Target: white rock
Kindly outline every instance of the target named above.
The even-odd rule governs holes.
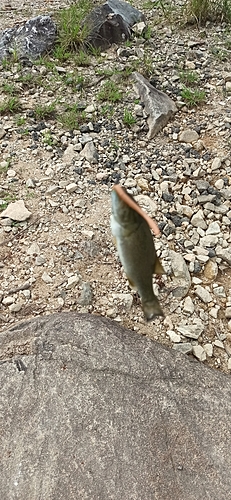
[[[212,163],[211,168],[212,171],[215,170],[219,169],[221,166],[221,159],[218,157],[214,158],[214,159]]]
[[[206,235],[215,235],[220,233],[220,226],[218,222],[212,222],[208,227],[206,231]]]
[[[192,351],[194,355],[198,360],[203,362],[204,361],[206,360],[206,353],[202,346],[198,345],[192,347]]]
[[[49,284],[53,282],[52,278],[50,277],[46,271],[45,270],[41,277],[43,281],[47,284]]]
[[[223,188],[224,187],[224,183],[223,179],[219,179],[214,183],[216,184],[214,184],[217,189],[219,190]]]
[[[174,343],[178,343],[182,340],[181,339],[180,335],[179,335],[173,331],[172,330],[168,330],[166,333],[169,337],[172,342]]]
[[[12,296],[8,296],[6,297],[2,300],[2,304],[8,306],[14,303],[14,298]]]
[[[79,282],[80,278],[78,275],[73,275],[68,278],[68,281],[66,287],[68,289],[74,288]]]
[[[215,319],[217,319],[219,308],[216,307],[212,307],[209,311],[209,315]]]
[[[223,342],[218,339],[216,339],[213,344],[214,346],[224,349],[224,345]]]
[[[205,351],[207,356],[210,357],[212,357],[213,353],[213,345],[209,343],[205,344],[204,343],[203,347]]]
[[[33,255],[38,255],[40,252],[40,248],[37,242],[33,242],[27,250],[27,254],[32,256]]]
[[[12,313],[16,313],[18,312],[22,309],[23,303],[21,301],[19,301],[15,303],[10,305],[9,307],[9,311]]]
[[[197,213],[192,216],[191,220],[191,224],[195,227],[203,229],[207,229],[207,224],[204,219],[204,215],[202,210],[200,208]]]
[[[18,201],[10,203],[6,209],[0,214],[1,217],[8,217],[13,220],[16,221],[21,222],[26,220],[31,216],[31,212],[25,207],[24,202],[23,200],[18,200]]]
[[[189,296],[187,297],[186,297],[184,302],[183,311],[189,314],[193,314],[195,308],[194,307],[193,301],[192,300],[190,296]]]
[[[200,285],[197,285],[194,290],[195,294],[205,303],[213,302],[212,301],[213,299],[210,293],[210,292]]]
[[[194,339],[198,339],[198,338],[204,330],[204,326],[203,324],[199,319],[196,323],[192,324],[179,324],[176,328],[180,333],[186,337],[192,338]]]
[[[124,186],[128,188],[131,188],[136,186],[137,184],[135,179],[129,177],[129,178],[126,179],[124,183]]]
[[[157,203],[148,196],[143,194],[142,194],[135,196],[135,198],[136,201],[149,215],[153,217],[156,215],[158,208]]]
[[[73,182],[73,183],[68,184],[66,187],[66,191],[69,193],[75,192],[78,186],[77,184]]]
[[[228,369],[231,370],[231,356],[228,360]]]
[[[94,163],[94,164],[98,163],[99,156],[96,148],[93,142],[91,141],[89,142],[87,142],[84,147],[80,154],[80,156],[82,156],[90,163]]]
[[[222,298],[226,298],[226,294],[223,286],[218,286],[220,287],[214,287],[213,292],[216,296]]]
[[[227,307],[225,310],[225,315],[226,319],[230,319],[231,317],[231,307]]]
[[[86,229],[82,231],[82,235],[89,239],[90,240],[92,240],[94,235],[94,232],[89,230],[86,230]]]
[[[52,185],[47,188],[49,189],[47,189],[45,194],[47,195],[45,196],[51,196],[56,193],[59,189],[59,186],[58,185],[52,184]]]
[[[216,249],[216,256],[220,258],[226,262],[230,265],[231,265],[231,247],[223,248],[221,246],[217,246]]]

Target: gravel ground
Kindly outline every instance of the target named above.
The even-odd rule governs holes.
[[[120,47],[114,46],[109,50],[84,61],[61,62],[50,57],[29,68],[18,64],[0,68],[0,85],[2,89],[2,100],[8,99],[11,91],[21,100],[21,110],[16,113],[5,113],[0,118],[0,202],[3,209],[12,200],[22,200],[32,215],[27,221],[14,224],[10,218],[0,220],[0,271],[1,283],[0,326],[2,330],[8,325],[41,314],[70,310],[105,315],[140,333],[197,358],[210,366],[228,372],[231,368],[231,290],[230,283],[231,243],[230,229],[231,217],[231,170],[230,153],[231,103],[230,37],[227,26],[209,24],[203,29],[171,23],[160,16],[156,9],[144,10],[152,35],[148,40],[134,37],[131,43]],[[125,186],[157,221],[163,235],[154,242],[167,274],[160,279],[154,278],[154,286],[166,316],[148,324],[144,320],[139,297],[130,290],[113,245],[109,224],[111,187],[118,181]],[[166,93],[177,103],[178,111],[172,121],[152,140],[147,139],[147,118],[134,90],[129,74],[133,68],[149,78],[156,87]],[[20,7],[12,0],[1,7],[2,26],[6,28],[40,13],[50,13],[72,2],[23,2]],[[65,114],[75,103],[84,114],[78,127],[69,131],[60,122]],[[199,107],[186,105],[181,94],[184,85],[206,93],[205,101]],[[108,80],[114,82],[122,96],[115,102],[100,100],[99,92]],[[172,274],[175,265],[179,269],[183,261],[182,277],[188,289],[187,295],[183,298]],[[43,117],[38,110],[54,103],[56,109],[52,116]],[[124,124],[124,109],[133,115],[136,123]],[[13,85],[14,90],[5,87],[5,83]]]

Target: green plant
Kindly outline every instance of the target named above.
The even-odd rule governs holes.
[[[10,193],[7,193],[3,195],[5,196],[0,200],[0,212],[6,209],[9,203],[15,201],[16,197]]]
[[[63,62],[67,60],[71,57],[71,52],[69,51],[61,45],[56,45],[55,49],[54,47],[53,56],[54,58],[59,60],[59,61]]]
[[[102,116],[107,116],[108,118],[112,118],[113,114],[114,116],[114,112],[115,112],[113,107],[108,104],[106,104],[101,107],[101,112]]]
[[[15,122],[17,126],[23,126],[21,125],[25,124],[26,120],[24,117],[20,116],[16,116],[15,118]]]
[[[196,106],[200,104],[205,101],[205,97],[206,97],[205,91],[202,91],[198,89],[192,89],[184,86],[181,92],[181,97],[185,100],[187,105],[190,107]]]
[[[41,119],[49,118],[53,118],[56,110],[56,101],[55,101],[52,103],[43,105],[41,104],[36,106],[34,110],[34,112],[36,119],[40,120]]]
[[[18,98],[16,97],[10,97],[7,101],[0,104],[0,114],[13,113],[20,111],[21,107],[21,104]]]
[[[136,124],[136,119],[130,111],[126,108],[124,109],[123,122],[124,124],[130,126],[134,124],[135,122]]]
[[[90,64],[90,58],[86,51],[87,50],[80,49],[74,57],[74,61],[77,66],[89,66]]]
[[[194,19],[199,25],[205,24],[207,20],[217,21],[224,20],[231,21],[231,0],[188,0],[186,3],[186,10],[188,20]]]
[[[58,28],[58,45],[62,46],[64,51],[74,51],[85,42],[89,33],[89,27],[83,21],[92,8],[92,2],[88,0],[79,0],[78,3],[72,4],[69,8],[61,10],[58,14],[57,18]]]
[[[52,135],[50,131],[45,131],[43,135],[43,137],[42,142],[47,145],[51,146],[55,143],[54,142]]]
[[[188,84],[192,85],[193,84],[197,82],[198,82],[199,77],[197,73],[193,71],[188,70],[184,70],[179,73],[179,77],[181,82],[187,85]]]
[[[86,115],[84,111],[78,108],[78,104],[75,104],[71,106],[70,105],[66,106],[66,107],[62,114],[58,116],[58,120],[63,126],[69,130],[73,130],[78,129],[79,125],[83,123],[85,121]]]
[[[8,94],[12,95],[16,93],[16,91],[15,86],[11,83],[3,83],[2,86],[3,91]]]
[[[117,102],[117,101],[121,100],[122,96],[122,92],[119,90],[117,85],[112,81],[108,80],[102,86],[97,96],[98,100],[105,101]]]

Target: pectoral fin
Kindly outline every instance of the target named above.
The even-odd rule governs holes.
[[[165,272],[163,268],[161,263],[157,257],[155,262],[154,269],[154,274],[165,274]]]

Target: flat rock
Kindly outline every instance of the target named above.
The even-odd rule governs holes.
[[[191,143],[197,141],[199,139],[199,135],[198,134],[195,130],[187,129],[180,134],[179,139],[180,142]]]
[[[216,256],[220,258],[226,262],[230,265],[231,265],[231,247],[223,248],[219,246],[217,246],[216,249]]]
[[[80,156],[82,156],[90,163],[98,163],[99,156],[96,148],[93,142],[91,141],[89,142],[87,142],[84,147],[80,154]]]
[[[212,301],[213,300],[212,296],[209,291],[204,288],[203,286],[199,285],[197,285],[194,290],[196,295],[205,303],[208,303]]]
[[[31,216],[31,212],[26,208],[23,200],[18,200],[18,201],[10,203],[6,209],[5,210],[1,212],[0,217],[6,217],[18,222],[21,222],[26,220]]]
[[[149,127],[148,138],[150,139],[154,137],[162,128],[164,128],[172,116],[177,110],[176,106],[172,99],[168,96],[162,92],[156,89],[150,84],[148,80],[144,78],[141,74],[137,72],[133,72],[132,76],[134,83],[134,85],[141,99],[144,104],[144,108],[148,116],[147,121]]]
[[[44,16],[40,15],[29,20],[23,25],[16,25],[15,27],[4,30],[0,35],[0,61],[9,56],[11,52],[16,50],[19,59],[26,59],[33,60],[37,59],[52,48],[54,44],[56,35],[56,25],[53,21],[50,16]]]
[[[231,403],[230,399],[231,381],[229,376],[209,369],[203,365],[136,333],[124,329],[115,322],[97,316],[72,313],[63,313],[38,318],[16,325],[0,334],[0,350],[1,442],[1,472],[0,493],[1,499],[20,498],[27,500],[37,500],[38,496],[42,498],[70,500],[80,498],[87,500],[138,500],[168,499],[186,500],[204,500],[205,495],[211,499],[228,500],[231,488]]]

